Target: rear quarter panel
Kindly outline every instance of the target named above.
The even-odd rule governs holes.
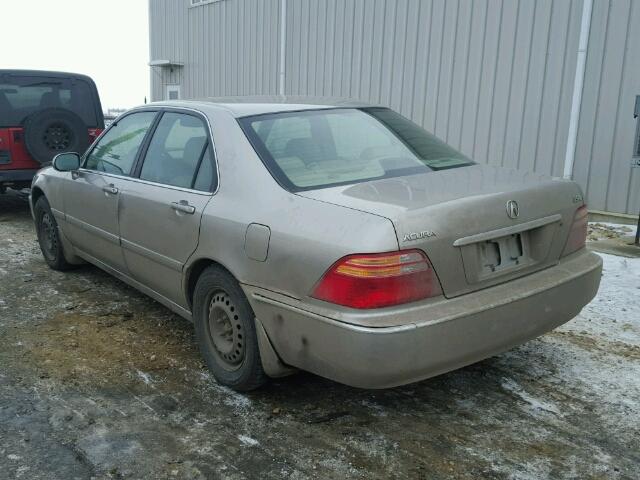
[[[343,256],[353,253],[390,251],[399,249],[393,223],[384,217],[302,197],[288,192],[278,185],[268,172],[242,132],[235,118],[224,112],[210,115],[219,169],[219,189],[204,211],[198,248],[190,260],[190,265],[203,258],[210,258],[224,266],[242,283],[276,291],[295,298],[307,297],[316,283],[333,263]],[[245,250],[245,238],[247,227],[252,223],[269,226],[270,235],[266,261],[259,261],[249,258]]]

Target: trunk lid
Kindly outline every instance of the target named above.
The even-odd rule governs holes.
[[[445,296],[452,297],[504,282],[556,264],[563,250],[576,209],[583,204],[581,191],[574,182],[493,166],[474,165],[466,167],[303,192],[298,195],[383,216],[391,220],[394,225],[400,249],[420,248],[428,255],[441,282]],[[516,202],[518,212],[510,202]]]

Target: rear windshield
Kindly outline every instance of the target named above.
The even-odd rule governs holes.
[[[292,191],[307,190],[427,172],[470,165],[472,161],[417,125],[391,110],[384,108],[366,108],[362,109],[339,108],[333,109],[278,113],[242,118],[240,124],[270,172],[284,187]]]
[[[0,126],[5,127],[18,126],[22,125],[27,116],[37,111],[49,108],[62,108],[70,110],[77,114],[90,127],[102,127],[101,114],[91,86],[85,81],[75,78],[66,79],[53,77],[35,76],[0,75]]]

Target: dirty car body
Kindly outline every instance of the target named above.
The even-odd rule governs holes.
[[[600,279],[601,260],[584,248],[586,210],[580,189],[574,182],[475,163],[391,110],[359,104],[300,99],[235,100],[165,102],[132,110],[117,120],[70,171],[49,167],[39,172],[33,183],[32,206],[43,196],[49,202],[66,263],[73,264],[88,260],[195,322],[209,322],[215,358],[226,358],[230,371],[244,368],[250,341],[258,344],[260,366],[268,376],[282,376],[298,368],[356,387],[383,388],[414,382],[479,361],[538,336],[570,320],[596,295]],[[255,333],[253,338],[213,335],[230,313],[214,292],[205,306],[198,306],[203,273],[214,267],[237,282],[250,307]],[[225,351],[224,340],[240,345]]]

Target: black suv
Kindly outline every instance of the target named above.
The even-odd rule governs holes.
[[[0,70],[0,194],[8,187],[19,189],[29,187],[33,176],[38,169],[49,163],[57,153],[72,151],[82,154],[104,128],[104,119],[97,89],[92,79],[84,75],[56,72],[20,70]]]

